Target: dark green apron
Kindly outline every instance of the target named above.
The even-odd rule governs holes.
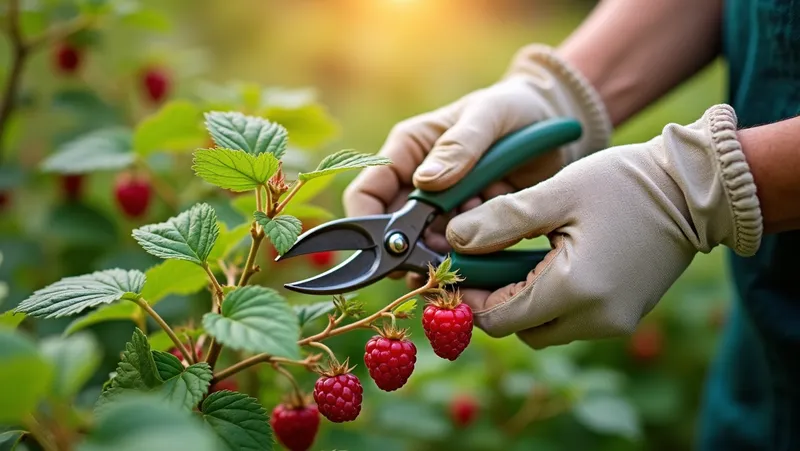
[[[765,236],[758,254],[751,258],[740,258],[728,252],[736,297],[730,319],[723,336],[720,351],[711,369],[705,395],[699,435],[699,449],[732,451],[749,450],[800,450],[800,231]],[[725,8],[723,39],[724,51],[729,67],[729,103],[735,108],[741,127],[751,127],[792,117],[800,114],[800,0],[727,0]]]

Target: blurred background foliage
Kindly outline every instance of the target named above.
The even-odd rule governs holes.
[[[211,190],[191,176],[189,151],[206,143],[190,134],[186,141],[154,144],[173,151],[145,154],[143,166],[161,186],[145,218],[128,219],[115,203],[113,188],[118,169],[93,171],[85,176],[79,200],[66,200],[63,175],[42,170],[45,160],[88,133],[110,127],[135,127],[173,101],[202,102],[203,108],[231,108],[263,115],[289,128],[295,169],[312,165],[328,152],[344,148],[376,153],[393,123],[442,105],[498,79],[515,50],[529,42],[560,43],[584,18],[595,2],[558,0],[301,0],[171,1],[150,0],[118,18],[76,36],[82,55],[79,69],[66,75],[56,67],[55,45],[42,48],[25,66],[16,108],[4,132],[0,188],[5,200],[0,219],[0,275],[7,292],[0,311],[11,309],[34,290],[66,276],[112,267],[146,269],[157,263],[132,241],[129,229],[145,223],[161,221],[201,199],[211,202],[230,229],[245,223],[230,195]],[[472,345],[457,362],[446,362],[432,355],[416,319],[409,321],[421,355],[411,383],[396,393],[382,393],[369,380],[361,364],[355,370],[366,384],[365,409],[357,422],[344,425],[324,423],[314,449],[383,450],[463,449],[468,450],[671,450],[691,447],[705,372],[713,353],[729,299],[722,253],[718,251],[698,257],[633,337],[532,351],[513,338],[492,339],[476,329]],[[690,122],[710,105],[724,100],[725,79],[720,61],[616,131],[614,144],[643,141],[655,136],[667,122]],[[103,347],[103,365],[83,397],[92,403],[135,323],[126,319],[90,325]],[[75,14],[72,0],[23,0],[24,32],[38,34],[51,22]],[[328,262],[299,259],[273,264],[264,253],[259,283],[273,287],[318,272]],[[340,194],[353,175],[342,175],[307,199],[307,226],[328,218],[321,208],[341,217]],[[170,296],[156,307],[163,316],[180,323],[207,309],[207,292]],[[245,373],[239,383],[271,408],[288,388],[267,369]],[[358,293],[370,311],[390,301],[405,291],[403,283],[387,280]],[[363,364],[363,346],[371,334],[361,331],[330,340],[338,355]],[[153,103],[142,91],[143,73],[155,66],[169,78],[168,100]],[[24,322],[23,328],[38,336],[62,333],[71,321]],[[12,50],[7,39],[0,48],[0,76],[7,78]],[[321,300],[287,292],[298,305]],[[314,375],[295,372],[307,389]],[[309,329],[322,327],[318,319]]]

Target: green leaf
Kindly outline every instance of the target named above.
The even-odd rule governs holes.
[[[125,397],[110,405],[101,413],[86,440],[77,447],[77,451],[174,451],[178,449],[197,451],[218,451],[222,445],[213,432],[208,430],[197,418],[185,411],[166,404],[155,395],[139,395]]]
[[[55,318],[77,314],[87,308],[114,302],[121,299],[128,299],[132,300],[138,298],[145,282],[145,274],[135,270],[110,269],[86,275],[68,277],[35,292],[17,307],[16,311],[25,313],[32,317]]]
[[[268,107],[262,111],[261,115],[272,121],[280,124],[288,130],[289,140],[293,145],[305,148],[312,148],[324,145],[339,134],[339,127],[335,120],[328,114],[325,107],[317,103],[313,103],[291,108],[276,106]]]
[[[321,161],[315,171],[307,173],[300,173],[298,176],[299,180],[304,181],[320,177],[332,175],[346,171],[365,168],[371,166],[387,165],[392,163],[390,159],[380,156],[361,153],[351,150],[342,150],[326,157]]]
[[[63,334],[67,336],[91,326],[105,321],[126,320],[133,321],[140,307],[137,304],[130,302],[121,303],[102,306],[86,315],[78,318],[71,322],[65,330]]]
[[[26,314],[18,313],[12,310],[9,310],[0,315],[0,328],[10,329],[14,329],[26,318]]]
[[[459,282],[459,281],[463,280],[459,275],[457,270],[455,271],[451,271],[452,261],[449,255],[436,267],[434,274],[434,278],[438,281],[440,285],[447,285]]]
[[[201,265],[205,263],[219,233],[216,214],[213,208],[207,204],[202,203],[194,206],[190,209],[162,223],[144,226],[133,231],[133,236],[148,253],[159,258],[185,260]]]
[[[136,327],[130,342],[126,343],[122,357],[116,369],[116,374],[107,388],[103,391],[97,404],[98,409],[105,408],[108,403],[132,390],[147,391],[159,387],[163,382],[159,375],[147,338],[140,329]]]
[[[20,430],[9,430],[4,432],[0,433],[0,451],[14,451],[19,443],[22,437],[25,435],[26,431]]]
[[[232,207],[238,212],[245,218],[249,220],[253,217],[253,215],[256,210],[256,197],[254,193],[249,194],[245,194],[236,196],[231,202]]]
[[[148,339],[150,344],[151,350],[156,351],[167,351],[171,349],[175,346],[170,337],[163,330],[159,330],[149,335]],[[193,329],[178,327],[174,328],[174,330],[177,335],[183,340],[184,335],[187,335],[196,341],[205,331],[202,329]]]
[[[296,316],[284,298],[275,290],[259,286],[246,286],[229,293],[222,304],[222,313],[206,313],[203,318],[203,325],[207,332],[225,346],[235,349],[295,359],[299,358],[299,348],[296,342],[300,334],[300,330]]]
[[[207,392],[213,376],[210,365],[204,362],[195,364],[185,368],[179,359],[170,353],[158,351],[152,351],[153,356],[160,378],[166,382],[159,388],[159,392],[169,404],[187,409],[191,409],[195,407]]]
[[[292,200],[292,204],[305,204],[309,202],[322,192],[327,190],[327,189],[331,184],[334,179],[330,177],[320,177],[315,179],[310,179],[303,184],[302,188],[297,191]]]
[[[167,260],[148,269],[145,273],[147,280],[141,295],[152,307],[169,295],[189,295],[197,292],[205,288],[209,282],[207,275],[203,269],[195,264],[185,260]]]
[[[151,350],[152,354],[160,378],[165,381],[180,375],[185,369],[180,359],[179,359],[170,353],[157,350]]]
[[[299,326],[302,327],[307,324],[330,313],[335,309],[335,305],[333,301],[323,301],[318,303],[295,305],[293,307],[298,318]]]
[[[281,256],[288,251],[295,242],[302,231],[302,224],[300,220],[292,216],[286,215],[280,215],[274,218],[270,218],[262,212],[257,211],[254,215],[255,219],[263,228],[265,233],[269,238],[273,245]]]
[[[43,162],[41,167],[43,171],[67,174],[75,174],[106,170],[118,170],[127,167],[133,163],[135,156],[131,151],[132,143],[131,133],[129,129],[115,127],[98,130],[79,137],[60,146],[57,151]]]
[[[221,188],[237,192],[243,192],[252,190],[260,186],[266,185],[269,180],[277,171],[279,167],[279,160],[273,155],[269,153],[263,153],[256,155],[252,155],[243,151],[220,148],[214,149],[202,149],[194,152],[193,169],[197,175],[205,181]]]
[[[203,402],[201,408],[204,420],[225,444],[225,449],[232,451],[267,451],[273,448],[272,432],[269,423],[269,419],[265,410],[256,399],[241,393],[223,390],[211,394]]]
[[[286,151],[288,134],[285,128],[280,125],[258,117],[244,115],[238,112],[210,112],[205,114],[207,129],[212,136],[217,146],[246,152],[253,155],[258,155],[264,153],[269,153],[280,159]]]
[[[121,23],[144,30],[159,32],[167,32],[171,30],[172,26],[169,18],[160,11],[152,9],[147,9],[141,8],[125,14],[120,19]]]
[[[115,224],[107,211],[103,211],[92,205],[75,202],[65,202],[49,210],[44,227],[48,232],[49,237],[59,240],[72,246],[78,246],[100,248],[105,248],[115,245],[118,239],[118,233]]]
[[[621,398],[610,396],[598,395],[582,399],[575,407],[573,413],[578,421],[590,430],[602,434],[618,435],[630,439],[638,439],[641,435],[641,426],[637,413],[627,401]]]
[[[47,360],[43,358],[36,346],[30,339],[16,332],[0,328],[0,386],[0,424],[14,424],[34,410],[39,402],[50,390],[53,373],[53,369]]]
[[[209,261],[215,262],[219,259],[225,259],[242,241],[249,233],[251,225],[248,223],[242,224],[233,229],[228,230],[224,223],[220,223],[220,233],[215,245],[209,256]],[[249,219],[250,214],[246,215]]]
[[[317,220],[326,221],[335,218],[335,215],[329,211],[319,206],[307,204],[296,204],[294,200],[288,204],[283,210],[283,214],[294,216],[302,220]],[[322,178],[325,179],[330,180],[330,178]]]
[[[44,339],[40,344],[41,353],[49,360],[56,370],[52,391],[53,395],[64,400],[68,400],[79,393],[82,387],[90,380],[101,361],[101,350],[99,345],[92,335],[85,333],[80,333],[69,337],[52,336]]]
[[[417,304],[417,299],[412,299],[405,302],[399,306],[395,308],[393,312],[395,315],[399,315],[403,314],[408,315],[414,312],[416,308]]]
[[[207,135],[202,125],[202,112],[197,106],[190,102],[182,100],[170,102],[161,107],[157,112],[140,122],[133,135],[133,148],[136,153],[145,156],[158,151],[189,151],[204,144]]]

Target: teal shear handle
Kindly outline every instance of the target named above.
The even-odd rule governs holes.
[[[481,158],[470,173],[449,189],[437,192],[416,190],[409,195],[409,199],[414,199],[434,206],[442,213],[447,213],[479,193],[493,182],[500,180],[511,172],[532,159],[564,145],[575,141],[581,137],[582,129],[579,122],[570,118],[556,118],[539,122],[501,138]],[[451,254],[454,269],[458,269],[461,276],[465,279],[461,286],[494,290],[512,283],[523,281],[527,275],[547,254],[548,250],[505,251],[480,255]],[[503,220],[503,218],[486,218],[490,220]]]

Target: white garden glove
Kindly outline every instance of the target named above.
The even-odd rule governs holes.
[[[526,238],[548,235],[553,249],[525,280],[493,292],[470,292],[466,300],[474,310],[476,325],[495,338],[515,333],[534,349],[581,340],[626,335],[633,332],[642,317],[650,311],[690,263],[697,252],[707,253],[719,243],[730,247],[741,256],[752,256],[758,249],[762,234],[762,219],[755,185],[736,134],[737,117],[729,105],[717,105],[707,110],[701,119],[688,126],[667,124],[661,135],[647,142],[611,148],[583,158],[538,185],[513,194],[500,196],[451,220],[446,236],[456,251],[472,255],[502,250]]]
[[[579,120],[584,128],[581,139],[561,149],[538,158],[486,189],[479,197],[467,203],[474,206],[482,200],[531,186],[552,175],[566,164],[590,153],[607,147],[612,126],[599,96],[583,77],[559,58],[550,47],[534,44],[523,48],[517,53],[502,80],[486,88],[471,93],[447,106],[403,121],[393,128],[379,154],[392,160],[393,164],[365,169],[348,187],[343,200],[347,216],[381,214],[397,210],[406,202],[408,193],[415,187],[433,191],[449,188],[469,171],[492,143],[505,135],[538,121],[555,117],[570,117]],[[443,216],[426,229],[425,242],[442,253],[450,250],[444,235],[447,217]]]

